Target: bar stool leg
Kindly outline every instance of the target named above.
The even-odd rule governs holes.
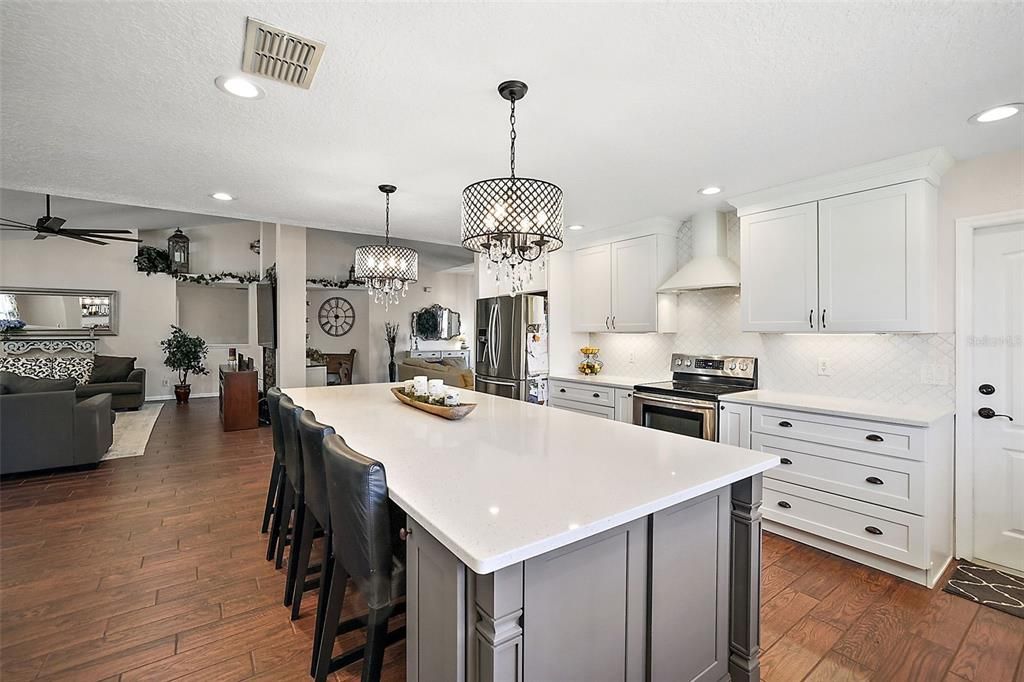
[[[274,514],[273,521],[271,525],[266,560],[271,561],[274,557],[277,550],[278,544],[281,540],[280,524],[284,511],[285,494],[288,483],[284,474],[284,467],[280,465],[280,471],[274,504]]]
[[[388,619],[390,608],[370,609],[367,627],[367,638],[361,678],[362,682],[379,682],[382,670],[384,654],[387,642]]]
[[[274,501],[277,495],[277,490],[280,480],[281,467],[275,457],[272,463],[272,469],[261,527],[261,533],[267,533],[273,512]]]
[[[330,672],[332,652],[343,605],[348,577],[343,568],[335,562],[331,572],[331,579],[320,639],[315,666],[315,682],[326,682]]]
[[[293,592],[296,586],[296,576],[298,569],[300,548],[305,526],[312,525],[312,518],[307,525],[307,510],[303,495],[300,493],[294,497],[295,521],[292,532],[292,540],[290,548],[283,603],[286,607],[292,605]]]
[[[311,552],[317,523],[312,514],[303,513],[303,520],[293,588],[291,604],[291,620],[298,619],[301,606],[302,597],[305,590],[305,582],[308,571]],[[320,580],[323,581],[323,575]],[[326,565],[326,561],[322,565]]]
[[[313,638],[313,650],[311,660],[310,675],[315,677],[320,646],[331,582],[334,569],[334,559],[332,551],[332,541],[328,530],[324,537],[324,553],[322,561],[323,568],[321,574],[318,592],[316,615]]]
[[[286,476],[282,483],[284,490],[283,499],[279,519],[279,535],[276,550],[275,568],[280,569],[284,566],[284,555],[285,547],[289,542],[289,530],[291,523],[291,518],[294,507],[294,502],[295,492],[290,482]],[[291,543],[295,543],[294,533],[292,533]]]

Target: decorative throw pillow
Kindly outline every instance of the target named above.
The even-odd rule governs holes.
[[[96,355],[94,359],[94,363],[88,383],[114,383],[127,381],[129,375],[135,368],[136,357],[127,357]]]
[[[57,378],[54,373],[54,360],[53,356],[31,357],[9,356],[0,358],[0,371],[10,372],[24,377],[39,378]]]
[[[0,371],[0,393],[11,394],[33,393],[59,391],[75,390],[75,383],[73,379],[59,379],[33,378],[4,371]]]
[[[61,357],[59,356],[54,358],[54,372],[55,378],[61,379],[70,378],[75,380],[76,384],[83,384],[87,383],[92,372],[94,362],[92,356],[73,356]]]

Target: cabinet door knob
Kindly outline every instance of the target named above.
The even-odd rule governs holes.
[[[792,464],[792,460],[788,458],[782,457],[780,461],[782,465],[790,465]]]
[[[884,481],[876,476],[870,476],[865,479],[868,483],[875,485],[883,485]]]
[[[883,535],[883,531],[875,526],[870,526],[865,527],[865,531],[871,534],[880,536]]]
[[[793,427],[791,423],[787,421],[780,421],[778,425],[784,428],[788,428]]]
[[[779,507],[787,509],[791,509],[791,504],[786,501],[782,500],[777,503]]]
[[[884,438],[877,434],[869,434],[866,436],[866,440],[874,442],[884,442]]]

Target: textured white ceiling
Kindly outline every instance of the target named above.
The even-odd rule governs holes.
[[[323,2],[46,2],[6,0],[0,6],[2,76],[0,184],[6,187],[178,210],[287,222],[357,232],[381,232],[384,208],[376,184],[398,184],[392,212],[394,233],[411,239],[457,242],[460,192],[467,183],[507,172],[507,106],[494,91],[507,78],[525,79],[531,90],[519,109],[518,172],[558,182],[565,191],[566,221],[600,227],[656,215],[681,217],[736,194],[940,144],[961,159],[1024,145],[1023,118],[988,126],[970,126],[966,117],[993,104],[1024,100],[1024,3],[453,4],[354,4]],[[321,69],[309,92],[264,80],[267,98],[249,102],[225,96],[212,85],[216,76],[238,70],[246,15],[328,43]],[[698,197],[695,189],[714,182],[726,188],[719,198]],[[207,197],[213,190],[235,193],[240,200],[224,205]]]

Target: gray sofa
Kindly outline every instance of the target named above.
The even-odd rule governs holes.
[[[144,368],[132,369],[125,381],[78,384],[75,390],[76,395],[80,400],[102,394],[111,394],[111,406],[113,410],[130,409],[137,410],[144,404],[146,392],[146,371]]]
[[[83,465],[97,463],[111,446],[113,435],[111,404],[111,396],[106,393],[78,400],[73,386],[61,387],[58,381],[40,385],[37,379],[35,389],[26,383],[34,381],[20,377],[13,379],[5,372],[0,385],[0,474],[7,474]],[[60,390],[37,390],[40,388],[57,388]]]

